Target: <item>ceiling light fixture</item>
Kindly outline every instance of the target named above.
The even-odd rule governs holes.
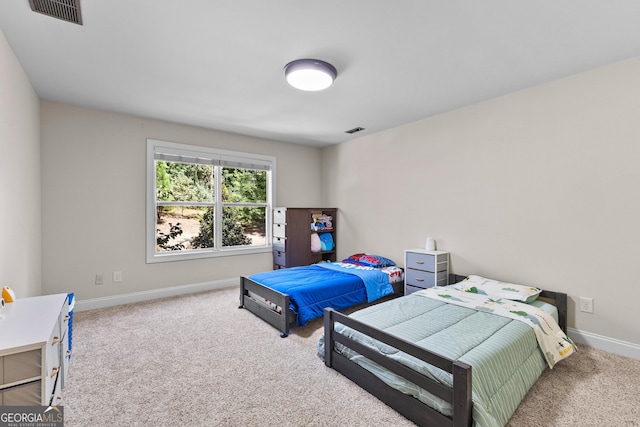
[[[288,83],[295,88],[306,91],[318,91],[330,87],[337,76],[337,70],[330,64],[321,60],[309,59],[299,59],[288,63],[284,68],[285,75]]]

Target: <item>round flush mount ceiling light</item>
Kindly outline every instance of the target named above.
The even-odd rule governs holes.
[[[300,59],[288,63],[284,68],[285,75],[288,83],[295,88],[306,91],[318,91],[330,87],[337,76],[337,70],[330,64],[321,60],[309,59]]]

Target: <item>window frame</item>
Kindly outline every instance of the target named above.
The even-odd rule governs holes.
[[[177,143],[151,139],[147,139],[146,166],[146,223],[145,227],[146,241],[146,263],[152,263],[178,261],[272,252],[272,226],[273,204],[275,190],[276,158],[271,156]],[[238,162],[240,168],[242,163],[262,165],[268,167],[267,174],[265,231],[266,244],[258,246],[246,246],[222,247],[221,243],[222,239],[221,234],[215,236],[216,248],[206,248],[161,252],[156,252],[156,217],[157,211],[156,188],[156,153],[162,153],[189,158],[203,158],[220,159],[226,162]],[[220,199],[222,195],[221,186],[221,169],[223,165],[214,166],[215,180],[215,206],[216,230],[222,230],[222,209],[226,206],[238,206],[248,204],[242,203],[224,202]]]

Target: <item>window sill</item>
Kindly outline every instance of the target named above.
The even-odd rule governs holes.
[[[195,250],[186,252],[180,251],[175,251],[163,253],[148,254],[146,262],[149,264],[152,263],[156,263],[180,261],[184,261],[198,259],[214,258],[223,257],[264,253],[269,253],[273,250],[272,246],[263,246],[256,248],[243,248],[219,250]]]

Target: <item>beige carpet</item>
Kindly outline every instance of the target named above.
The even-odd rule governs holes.
[[[75,312],[73,322],[73,352],[64,401],[66,426],[326,426],[333,425],[356,426],[409,426],[413,424],[336,372],[325,367],[314,349],[321,332],[321,320],[315,321],[282,340],[276,330],[248,311],[237,308],[239,291],[234,288],[84,312]],[[640,418],[640,361],[630,359],[583,347],[579,352],[559,364],[552,371],[547,369],[526,397],[508,425],[512,427],[527,426],[638,426]]]

